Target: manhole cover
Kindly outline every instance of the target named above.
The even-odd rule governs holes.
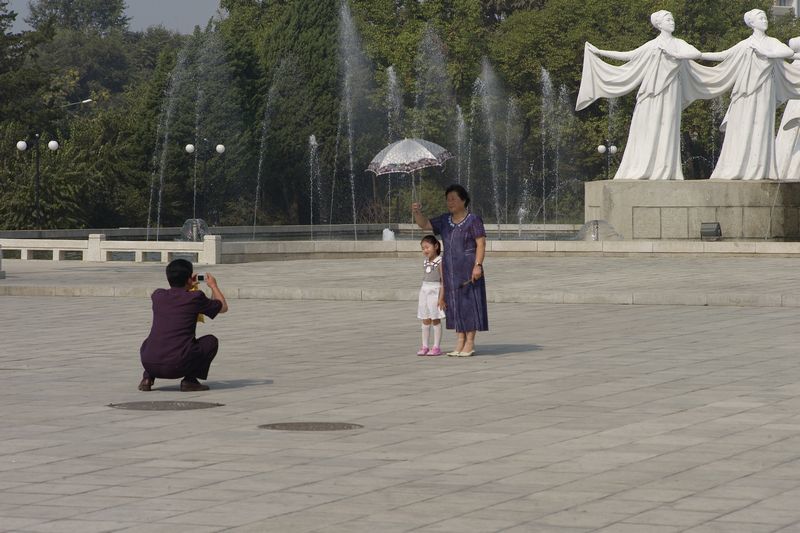
[[[260,425],[259,428],[263,429],[289,431],[327,431],[350,430],[363,428],[363,425],[348,423],[326,422],[288,422],[284,423],[279,423]]]
[[[110,404],[107,406],[119,409],[159,411],[176,410],[187,410],[211,408],[225,405],[218,403],[201,402],[193,401],[139,401],[135,402],[131,402],[115,404]]]

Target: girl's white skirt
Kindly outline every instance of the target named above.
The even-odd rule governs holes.
[[[441,285],[439,282],[423,282],[419,293],[418,308],[418,319],[440,319],[445,318],[445,311],[438,308],[438,302]]]

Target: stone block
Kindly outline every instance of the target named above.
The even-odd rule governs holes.
[[[633,304],[633,297],[632,293],[627,293],[621,292],[583,292],[577,293],[569,292],[565,292],[563,303],[568,304]]]
[[[105,234],[90,234],[88,238],[88,246],[86,260],[92,262],[106,262],[106,254],[102,248],[102,244],[105,239]]]
[[[396,250],[399,252],[413,252],[417,253],[420,252],[420,247],[419,240],[415,239],[413,240],[401,240],[395,241],[396,245]],[[419,239],[421,239],[421,233]]]
[[[741,253],[746,254],[754,254],[756,250],[755,246],[756,242],[750,242],[742,241],[738,242],[734,241],[719,241],[715,242],[711,241],[702,242],[703,246],[704,252],[737,254]]]
[[[318,253],[353,253],[356,249],[356,245],[355,241],[314,241],[314,251]]]
[[[585,253],[598,252],[602,252],[603,241],[553,241],[555,245],[555,251],[558,252]]]
[[[278,246],[280,253],[313,253],[314,251],[315,242],[311,241],[287,241],[283,242],[279,242]]]
[[[361,294],[361,300],[366,301],[417,301],[418,297],[418,291],[409,289],[362,289]]]
[[[743,207],[743,238],[758,238],[760,239],[769,238],[771,229],[781,236],[783,235],[783,224],[779,221],[782,216],[782,209],[778,206],[775,210],[770,207]]]
[[[703,242],[688,240],[682,241],[678,240],[674,241],[666,240],[661,241],[653,241],[652,244],[654,253],[702,253],[704,250]],[[699,233],[699,226],[698,228],[698,235]]]
[[[653,245],[654,241],[649,241],[642,240],[638,241],[600,241],[602,244],[602,251],[605,253],[651,253],[653,250]]]
[[[784,217],[783,225],[784,233],[784,237],[793,240],[800,239],[800,208],[792,207],[783,207]]]
[[[762,241],[760,242],[755,242],[755,252],[759,254],[769,254],[792,255],[800,255],[800,242],[778,242]]]
[[[355,251],[361,253],[393,253],[397,251],[396,242],[398,241],[359,241],[355,243]],[[418,247],[419,243],[417,243]]]
[[[661,239],[661,217],[660,213],[661,209],[657,207],[633,207],[633,219],[632,234],[622,236],[635,239]]]
[[[538,249],[537,241],[513,240],[514,241],[507,240],[501,241],[489,241],[492,252],[536,252]]]
[[[633,303],[639,305],[682,305],[703,306],[707,305],[707,295],[694,292],[654,291],[650,292],[647,291],[633,292]]]
[[[800,307],[800,294],[782,294],[781,297],[781,303],[782,307]]]
[[[564,303],[564,293],[559,291],[545,291],[541,292],[535,291],[519,291],[497,290],[492,290],[487,293],[487,301],[491,303],[535,303],[558,304]]]
[[[537,252],[555,252],[556,246],[556,241],[536,241],[537,247]]]
[[[199,256],[199,262],[211,265],[215,265],[221,263],[222,251],[222,237],[219,235],[205,235],[203,241],[203,249]]]
[[[716,212],[716,219],[720,224],[723,239],[730,239],[743,238],[743,209],[740,205],[735,207],[717,207]]]
[[[688,221],[688,208],[682,207],[661,207],[661,239],[685,239],[689,238]]]
[[[719,293],[717,294],[711,294],[707,295],[707,299],[708,305],[715,306],[763,307],[781,307],[782,303],[782,298],[781,294],[765,294],[729,293]]]

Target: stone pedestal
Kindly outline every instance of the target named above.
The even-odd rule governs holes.
[[[723,239],[800,240],[800,182],[703,180],[669,181],[605,180],[585,183],[585,220],[606,220],[625,239],[699,239],[701,222],[719,222]]]

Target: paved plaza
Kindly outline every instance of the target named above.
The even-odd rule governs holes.
[[[210,375],[208,392],[180,393],[177,380],[157,380],[153,392],[138,392],[138,347],[150,327],[150,309],[138,290],[162,285],[163,265],[98,265],[3,261],[8,278],[0,283],[20,287],[127,287],[135,297],[112,297],[0,296],[0,419],[0,532],[214,532],[389,532],[400,531],[477,532],[800,532],[800,364],[797,345],[800,310],[756,301],[749,305],[646,305],[494,303],[489,307],[491,331],[479,336],[476,358],[417,357],[419,330],[414,303],[403,299],[418,283],[416,259],[356,261],[303,261],[214,266],[223,290],[236,289],[230,312],[197,328],[221,337],[221,349]],[[566,294],[610,294],[648,289],[655,295],[694,290],[703,294],[797,294],[796,260],[748,258],[704,259],[556,258],[486,259],[497,290],[545,290],[555,285]],[[323,300],[274,300],[246,293],[247,287],[336,288],[378,287],[380,281],[397,291],[395,301]],[[117,410],[108,404],[143,401],[190,400],[223,404],[209,409],[182,411]],[[259,429],[264,424],[299,421],[360,423],[362,429],[326,432],[296,432]],[[446,332],[444,348],[452,347],[453,334]]]

